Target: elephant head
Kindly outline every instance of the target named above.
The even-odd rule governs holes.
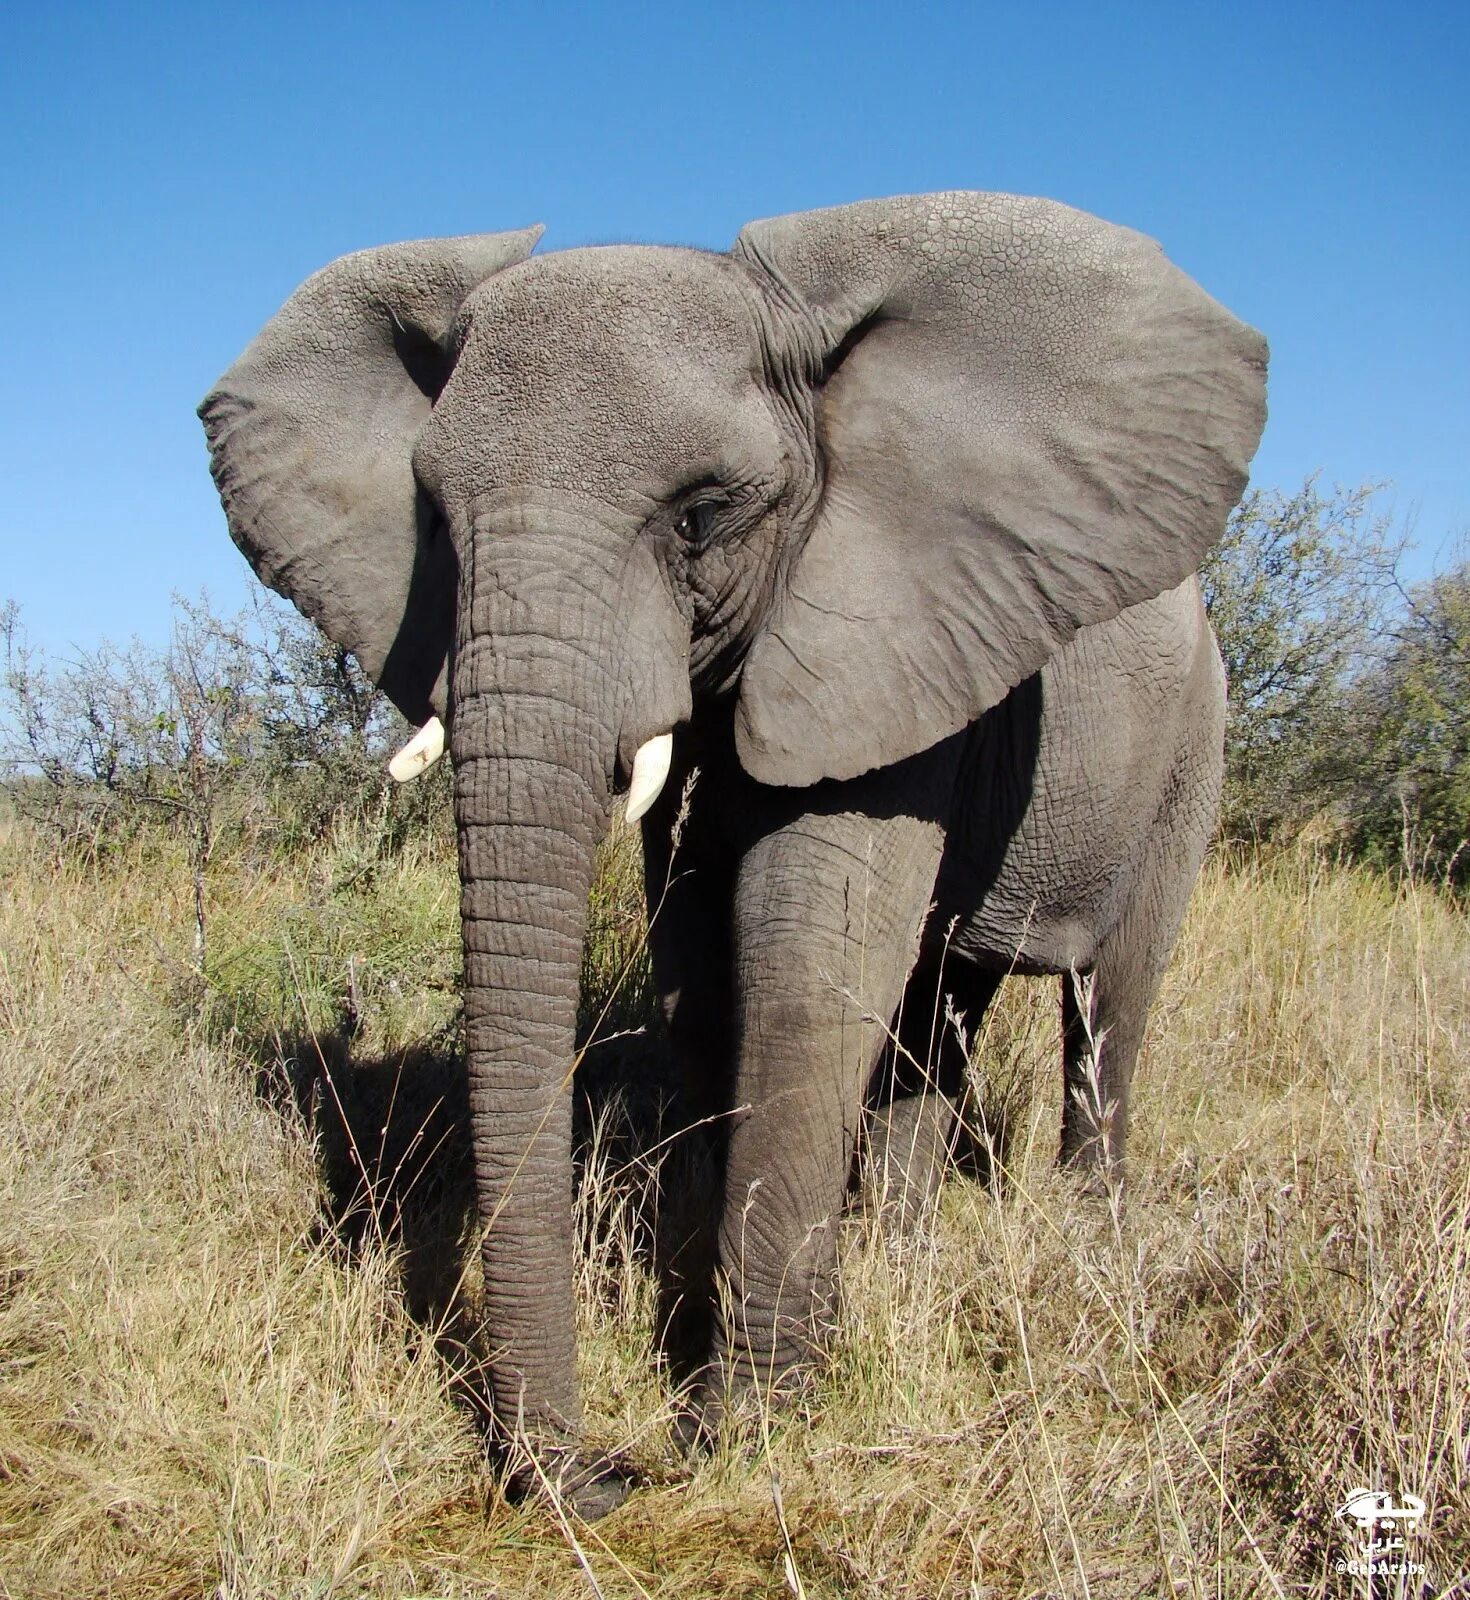
[[[412,721],[443,714],[453,750],[465,952],[465,1012],[495,1411],[549,1449],[577,1436],[569,1075],[586,896],[612,796],[633,780],[643,809],[667,769],[667,739],[705,703],[729,706],[738,757],[754,780],[785,786],[848,778],[924,750],[992,707],[1077,632],[1181,582],[1221,533],[1263,423],[1264,345],[1140,236],[1047,201],[954,192],[857,204],[750,224],[730,252],[620,246],[531,255],[537,231],[395,245],[345,258],[306,282],[201,407],[232,534],[260,574],[350,650]]]

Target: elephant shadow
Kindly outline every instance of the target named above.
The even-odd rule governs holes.
[[[330,1030],[271,1035],[256,1042],[250,1053],[257,1064],[256,1093],[284,1118],[305,1131],[314,1149],[320,1188],[319,1241],[355,1260],[376,1244],[394,1251],[408,1311],[417,1324],[451,1334],[462,1320],[460,1279],[474,1209],[467,1087],[462,1049],[451,1031],[379,1055],[357,1049],[354,1028],[343,1022]]]
[[[467,1072],[458,1019],[437,1033],[402,1048],[376,1053],[362,1049],[350,1019],[327,1030],[263,1035],[247,1045],[258,1097],[307,1135],[313,1147],[320,1186],[318,1240],[353,1263],[374,1247],[387,1247],[394,1256],[408,1313],[474,1390],[466,1396],[478,1412],[484,1401],[472,1374],[482,1369],[473,1294],[465,1281],[473,1259],[476,1218]],[[661,1036],[635,1018],[606,1017],[580,1041],[573,1110],[575,1168],[584,1256],[602,1257],[631,1250],[648,1270],[658,1270],[658,1158],[670,1117],[668,1052]]]

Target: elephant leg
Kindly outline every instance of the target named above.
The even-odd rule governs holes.
[[[866,1205],[899,1232],[910,1228],[935,1197],[949,1161],[960,1157],[971,1140],[962,1118],[970,1046],[1004,974],[978,968],[962,958],[942,953],[922,959],[909,979],[889,1038],[882,1049],[872,1085],[861,1178]]]
[[[675,841],[674,835],[688,762],[672,771],[664,792],[643,823],[645,886],[650,918],[649,947],[673,1066],[673,1101],[666,1109],[654,1262],[659,1286],[658,1330],[661,1348],[677,1387],[689,1382],[702,1368],[714,1337],[717,1232],[732,1079],[731,918],[734,854],[721,835],[711,806],[701,804],[697,793]]]
[[[814,1356],[832,1316],[837,1235],[857,1140],[865,1088],[915,955],[943,844],[938,823],[865,807],[863,813],[806,815],[765,834],[743,857],[735,889],[736,1058],[735,1111],[729,1144],[719,1257],[728,1303],[728,1364],[713,1363],[708,1389],[782,1388]]]
[[[1154,827],[1154,844],[1120,920],[1101,941],[1091,970],[1062,976],[1063,1104],[1060,1163],[1083,1171],[1093,1182],[1121,1180],[1132,1076],[1146,1030],[1147,1019],[1174,945],[1207,843],[1214,810],[1198,804],[1181,817],[1167,814]]]
[[[1129,1087],[1155,987],[1139,969],[1135,954],[1123,939],[1110,938],[1093,970],[1064,974],[1061,980],[1063,1100],[1059,1164],[1081,1170],[1090,1180],[1102,1180],[1119,1170],[1125,1141]]]

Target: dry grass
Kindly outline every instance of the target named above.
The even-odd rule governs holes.
[[[1141,1068],[1126,1211],[1083,1200],[1051,1168],[1058,1119],[1054,987],[1013,982],[986,1028],[982,1052],[1010,1134],[1002,1192],[954,1180],[914,1240],[898,1246],[850,1226],[844,1244],[845,1311],[832,1366],[797,1410],[763,1420],[692,1468],[670,1447],[669,1402],[652,1365],[653,1294],[642,1257],[648,1167],[612,1102],[603,1102],[584,1175],[583,1348],[592,1432],[631,1451],[651,1482],[595,1529],[503,1501],[456,1385],[463,1365],[466,1163],[455,1095],[453,866],[433,853],[379,862],[362,838],[346,834],[305,864],[215,869],[208,985],[187,973],[191,910],[183,862],[141,851],[100,871],[55,868],[16,835],[0,842],[0,1594],[19,1597],[619,1595],[1368,1596],[1368,1583],[1336,1571],[1357,1540],[1332,1511],[1359,1483],[1423,1496],[1429,1518],[1407,1553],[1427,1574],[1380,1582],[1373,1595],[1450,1595],[1470,1564],[1470,1285],[1470,963],[1466,916],[1436,895],[1301,858],[1212,864],[1200,885]],[[587,978],[605,993],[636,944],[635,859],[620,843],[601,887]],[[648,992],[636,965],[614,1020],[636,1020]],[[623,1071],[652,1062],[645,1040],[607,1046]]]

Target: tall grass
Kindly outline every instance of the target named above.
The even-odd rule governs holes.
[[[0,844],[0,1594],[22,1597],[619,1595],[1437,1595],[1463,1592],[1470,1561],[1470,1249],[1470,931],[1463,911],[1435,893],[1297,855],[1212,861],[1203,876],[1139,1066],[1126,1206],[1084,1199],[1052,1166],[1059,1113],[1056,986],[1013,979],[982,1031],[982,1116],[1007,1132],[998,1185],[952,1180],[912,1238],[896,1241],[854,1218],[843,1237],[843,1311],[830,1367],[793,1409],[753,1421],[694,1464],[672,1448],[670,1398],[652,1359],[655,1296],[645,1257],[658,1137],[637,1087],[659,1081],[657,1041],[632,1030],[650,1014],[632,842],[614,840],[599,885],[584,973],[589,1026],[615,983],[623,987],[587,1060],[579,1312],[590,1433],[634,1459],[648,1484],[593,1529],[505,1499],[484,1458],[475,1411],[474,1270],[456,1019],[456,887],[449,855],[426,848],[384,857],[351,828],[290,866],[221,858],[210,870],[207,970],[193,972],[189,865],[155,844],[89,870],[45,860],[17,830]],[[1359,1484],[1423,1496],[1429,1514],[1405,1553],[1425,1574],[1369,1581],[1338,1571],[1360,1540],[1333,1512]]]

